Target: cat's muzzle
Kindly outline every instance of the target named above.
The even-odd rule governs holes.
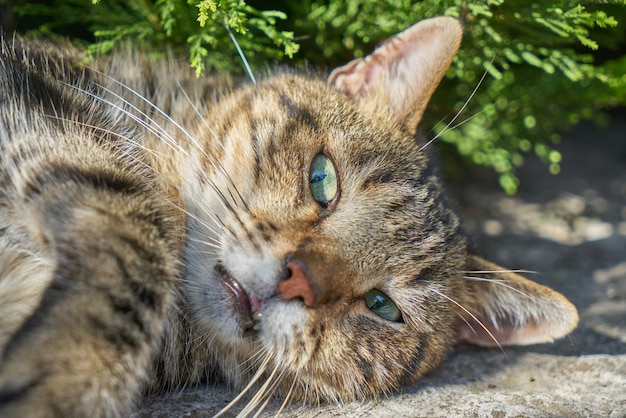
[[[245,336],[253,334],[260,329],[260,322],[262,318],[262,314],[261,309],[262,303],[260,299],[254,296],[250,297],[237,280],[219,263],[214,269],[215,275],[223,284],[225,288],[231,295],[230,305],[233,312],[238,315],[244,337]]]

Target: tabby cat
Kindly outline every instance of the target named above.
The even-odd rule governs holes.
[[[424,143],[415,130],[428,101],[452,61],[461,41],[461,24],[450,17],[422,21],[388,41],[369,56],[334,70],[327,81],[283,69],[254,84],[225,77],[196,78],[185,66],[170,59],[156,63],[129,49],[82,67],[80,50],[4,36],[0,58],[0,411],[2,417],[124,416],[131,412],[143,394],[213,380],[257,388],[259,405],[273,395],[312,402],[360,399],[388,393],[434,369],[458,340],[484,345],[531,344],[551,341],[570,332],[577,323],[577,311],[563,296],[470,254],[458,217],[448,205]]]

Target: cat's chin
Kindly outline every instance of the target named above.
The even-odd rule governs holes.
[[[242,336],[247,337],[256,334],[261,317],[262,301],[258,297],[248,294],[237,280],[219,263],[214,269],[215,278],[220,281],[222,285],[227,291],[230,298],[228,305],[233,314],[237,319],[241,326]]]

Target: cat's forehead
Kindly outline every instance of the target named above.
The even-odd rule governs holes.
[[[323,81],[295,75],[282,75],[243,89],[235,99],[230,115],[242,122],[231,128],[227,141],[241,141],[241,150],[233,164],[231,175],[239,186],[256,217],[278,227],[279,232],[290,237],[305,237],[319,247],[314,251],[325,252],[329,248],[354,253],[353,267],[363,278],[363,291],[394,279],[410,280],[439,259],[428,255],[441,253],[441,243],[456,232],[457,222],[452,213],[443,209],[440,187],[426,156],[414,137],[386,118],[384,109],[379,116],[363,110],[354,101]],[[311,195],[309,184],[313,159],[320,154],[329,156],[337,172],[339,196],[331,215],[319,217],[320,208]]]
[[[419,171],[426,165],[427,156],[421,151],[415,138],[395,124],[387,115],[386,109],[374,112],[360,108],[358,104],[322,79],[292,74],[285,74],[271,77],[248,89],[239,98],[241,109],[252,132],[254,141],[261,141],[260,145],[273,147],[272,152],[305,150],[310,149],[318,151],[323,149],[337,159],[348,160],[356,168],[360,166],[367,167],[387,161],[395,167],[397,172],[403,167]]]

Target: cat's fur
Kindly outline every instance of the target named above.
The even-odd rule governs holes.
[[[435,368],[459,339],[485,345],[545,343],[568,333],[577,323],[576,309],[561,295],[469,254],[459,220],[446,203],[439,180],[415,131],[421,114],[460,45],[461,27],[453,18],[437,18],[420,22],[369,55],[334,71],[328,81],[286,71],[238,88],[231,78],[196,78],[182,65],[169,60],[155,63],[138,53],[123,52],[81,68],[79,50],[4,38],[0,63],[0,416],[111,416],[127,414],[146,390],[177,387],[218,378],[241,387],[255,378],[263,393],[312,400],[358,399],[389,392]],[[339,177],[338,195],[328,202],[317,203],[308,184],[312,159],[321,152],[331,158]],[[386,294],[403,313],[400,321],[387,320],[368,309],[363,297],[374,288]]]

